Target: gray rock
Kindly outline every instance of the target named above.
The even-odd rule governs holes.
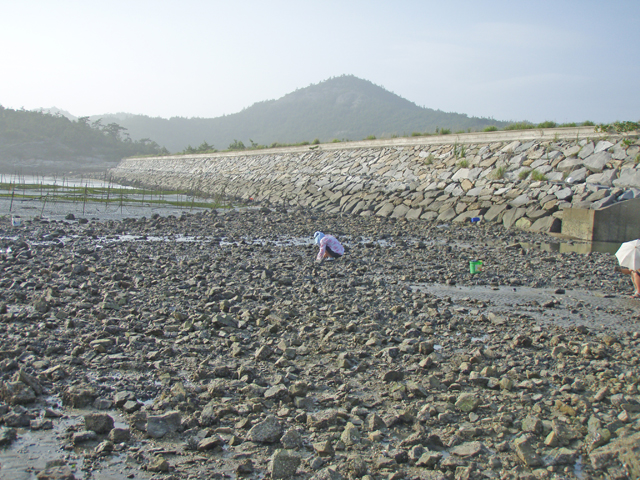
[[[15,440],[17,436],[16,434],[16,430],[13,428],[4,427],[0,427],[0,446],[7,446],[11,444]]]
[[[562,222],[557,218],[550,216],[540,218],[533,223],[529,228],[530,231],[535,232],[544,232],[557,233],[561,231]]]
[[[574,465],[578,456],[578,452],[574,450],[562,447],[563,448],[554,449],[548,457],[547,461],[549,465]]]
[[[247,434],[247,439],[254,442],[263,443],[273,443],[279,441],[282,435],[282,427],[276,416],[272,415],[268,415],[264,421],[253,426]]]
[[[494,205],[484,214],[484,220],[489,222],[498,221],[501,215],[509,206],[505,203],[502,204]]]
[[[617,200],[619,201],[623,201],[631,199],[640,197],[640,190],[635,188],[630,188],[632,189],[627,190],[621,195],[619,196]]]
[[[212,450],[224,444],[222,438],[217,435],[213,435],[209,437],[206,437],[198,442],[197,449],[199,451],[207,451]]]
[[[169,472],[170,466],[168,462],[165,458],[160,455],[155,455],[150,461],[147,467],[147,470],[153,472]]]
[[[618,439],[614,442],[596,449],[589,453],[589,458],[594,469],[600,471],[610,466],[624,465],[630,478],[640,478],[640,431],[632,435],[623,437]]]
[[[515,225],[516,221],[522,217],[526,214],[526,208],[513,208],[513,209],[506,211],[503,216],[503,224],[506,228],[510,228]]]
[[[64,391],[62,397],[63,401],[63,405],[67,405],[76,408],[83,408],[91,405],[97,396],[97,394],[92,387],[85,386],[79,385],[81,386],[70,386]]]
[[[113,428],[109,433],[108,437],[110,441],[111,441],[115,444],[123,443],[129,441],[131,437],[130,430],[127,428]]]
[[[595,153],[584,159],[583,166],[590,171],[595,173],[599,173],[603,171],[606,165],[611,159],[611,155],[607,152],[602,152],[598,153]]]
[[[630,187],[640,189],[640,170],[632,168],[625,168],[620,171],[619,179],[613,180],[613,185],[620,187]]]
[[[564,180],[565,176],[562,172],[553,172],[553,171],[546,174],[547,181],[552,182],[560,182]]]
[[[436,220],[440,222],[441,221],[449,221],[456,217],[457,215],[455,208],[452,207],[445,210],[441,213],[438,216]]]
[[[410,209],[407,205],[401,204],[397,206],[396,206],[391,215],[391,218],[404,218]]]
[[[409,220],[415,220],[419,219],[422,213],[422,209],[421,207],[417,207],[417,208],[410,209],[406,214],[406,219]]]
[[[613,146],[614,144],[606,140],[600,140],[596,145],[594,151],[594,153],[598,153],[606,150]]]
[[[566,179],[565,182],[569,184],[574,184],[584,182],[587,176],[588,172],[589,171],[585,168],[580,168],[580,169],[572,171]]]
[[[535,440],[533,436],[528,434],[517,438],[514,442],[514,448],[517,455],[523,463],[529,467],[534,467],[541,466],[543,463],[541,458],[536,452],[534,444]]]
[[[75,432],[72,437],[72,441],[74,445],[76,445],[87,442],[97,440],[98,436],[96,432],[88,430],[82,430],[84,431]]]
[[[466,442],[451,448],[449,452],[453,455],[464,457],[473,457],[478,455],[487,449],[481,442],[477,441],[471,442]]]
[[[297,470],[301,462],[300,457],[296,454],[287,450],[280,449],[275,451],[271,458],[269,470],[273,479],[286,479],[295,476]]]
[[[147,434],[153,438],[161,438],[170,433],[174,433],[178,431],[181,424],[181,414],[177,411],[172,411],[164,414],[155,416],[151,415],[147,416],[146,429]]]
[[[376,213],[376,215],[383,217],[387,217],[392,214],[395,208],[395,205],[391,202],[387,202],[382,205],[382,206]]]
[[[480,401],[477,396],[471,393],[463,393],[457,398],[455,406],[463,412],[468,413],[474,411],[480,403]]]
[[[360,443],[360,433],[358,429],[355,425],[350,422],[348,422],[340,437],[343,443],[347,446],[354,445]]]
[[[596,210],[604,208],[613,204],[616,203],[616,199],[614,195],[610,195],[600,200],[594,202],[590,207],[591,209]]]
[[[344,477],[339,473],[332,467],[326,467],[311,477],[310,480],[344,480]]]
[[[96,413],[92,414],[88,414],[84,416],[85,428],[100,434],[107,433],[113,429],[114,425],[114,420],[110,415],[106,414],[99,414]]]
[[[582,148],[579,152],[578,155],[579,158],[583,159],[589,156],[594,152],[595,148],[593,142],[590,142],[585,145]]]
[[[611,170],[606,170],[601,173],[591,175],[586,178],[586,183],[605,186],[612,186],[614,181],[617,177],[617,169],[609,169]]]
[[[417,461],[416,464],[417,467],[432,468],[436,466],[443,458],[443,454],[439,452],[428,451],[423,453]]]
[[[536,434],[541,434],[543,430],[543,426],[542,422],[538,417],[529,415],[522,422],[522,432],[528,432]]]
[[[302,437],[297,430],[292,428],[292,429],[287,430],[281,438],[280,441],[284,448],[290,450],[298,449],[303,447]]]
[[[582,160],[577,158],[568,158],[561,161],[556,167],[558,171],[565,172],[570,172],[582,165]]]
[[[33,389],[25,383],[18,381],[11,381],[9,382],[4,382],[0,387],[0,395],[4,401],[11,405],[26,404],[33,402],[36,398],[36,395]]]

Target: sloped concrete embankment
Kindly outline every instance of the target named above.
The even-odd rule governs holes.
[[[597,209],[640,196],[640,144],[638,133],[619,135],[596,133],[592,127],[487,133],[343,143],[272,150],[134,159],[125,159],[110,173],[115,180],[152,187],[196,190],[208,195],[223,195],[275,204],[308,206],[336,213],[342,212],[354,215],[461,222],[474,217],[534,231],[560,232],[564,209],[570,208]]]

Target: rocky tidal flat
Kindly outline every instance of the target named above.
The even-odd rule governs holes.
[[[632,291],[630,279],[614,272],[615,257],[607,253],[560,253],[536,248],[551,237],[531,232],[506,230],[501,224],[440,223],[279,207],[107,220],[25,220],[21,227],[12,227],[10,218],[0,218],[0,477],[22,479],[156,478],[169,479],[437,479],[640,478],[640,394],[639,389],[640,301],[627,298]],[[316,266],[312,236],[315,229],[336,235],[348,248],[343,258]],[[482,273],[469,274],[469,260],[484,260]]]

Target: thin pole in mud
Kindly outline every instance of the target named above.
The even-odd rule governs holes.
[[[48,192],[44,199],[40,217],[41,218],[43,217],[43,213],[47,202],[48,196]]]
[[[15,190],[15,186],[13,186],[11,196],[10,206],[9,211],[10,212],[12,211],[12,207],[14,198]]]
[[[83,216],[85,213],[85,209],[86,205],[88,189],[86,184],[84,190],[83,208]]]
[[[123,191],[121,187],[120,192],[120,205],[121,215],[123,212]]]

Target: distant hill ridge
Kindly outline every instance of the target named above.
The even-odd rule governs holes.
[[[278,99],[259,102],[237,113],[209,119],[176,117],[168,119],[123,113],[91,116],[92,121],[101,117],[104,123],[116,122],[127,129],[132,139],[149,138],[173,152],[183,151],[188,145],[195,147],[205,141],[219,150],[227,149],[236,139],[249,147],[250,141],[262,145],[296,143],[318,139],[322,142],[329,142],[333,140],[360,140],[370,136],[387,137],[409,135],[413,132],[432,133],[438,128],[455,131],[479,131],[491,124],[501,128],[509,123],[486,118],[478,118],[456,113],[448,113],[419,106],[366,80],[350,75],[343,75],[292,92]]]

